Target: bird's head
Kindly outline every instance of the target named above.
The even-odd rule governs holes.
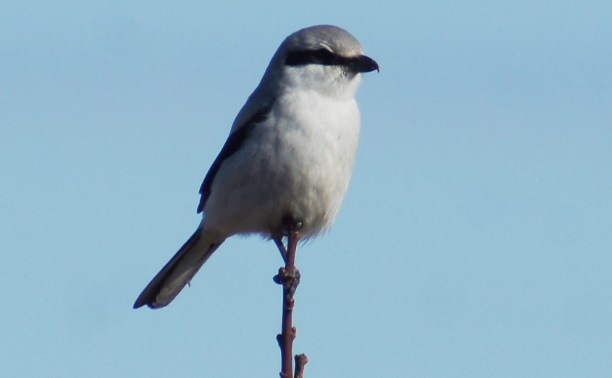
[[[280,46],[272,59],[262,81],[274,81],[282,86],[281,90],[298,87],[305,89],[311,89],[329,95],[353,97],[360,80],[360,73],[364,73],[379,69],[377,62],[364,54],[360,42],[344,29],[329,25],[319,25],[300,30],[288,36]]]

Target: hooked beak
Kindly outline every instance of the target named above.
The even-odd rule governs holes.
[[[375,70],[379,73],[379,66],[376,61],[369,57],[364,55],[361,55],[350,59],[348,66],[352,71],[359,73],[363,73],[370,72]]]

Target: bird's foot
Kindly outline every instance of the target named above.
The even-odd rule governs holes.
[[[300,282],[300,278],[301,276],[299,270],[294,268],[291,272],[281,266],[277,275],[273,279],[276,284],[283,285],[287,290],[287,294],[293,296]]]

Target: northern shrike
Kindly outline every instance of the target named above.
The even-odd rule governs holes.
[[[164,307],[172,301],[226,238],[238,234],[257,234],[277,240],[283,236],[288,218],[300,227],[299,232],[303,239],[313,238],[331,226],[347,189],[352,171],[359,137],[360,113],[354,96],[361,79],[360,73],[370,72],[379,68],[374,60],[364,55],[360,44],[350,33],[336,26],[320,25],[298,30],[284,40],[272,58],[258,86],[237,115],[228,138],[204,179],[200,189],[201,198],[197,210],[204,217],[196,231],[153,279],[136,300],[134,309],[146,305],[152,308]]]

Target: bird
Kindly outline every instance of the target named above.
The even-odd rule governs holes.
[[[274,54],[258,85],[236,116],[227,139],[203,180],[197,212],[202,214],[202,219],[197,229],[145,288],[132,306],[136,309],[145,306],[155,309],[167,306],[192,279],[202,266],[227,238],[236,235],[258,235],[277,241],[286,233],[288,225],[297,227],[302,241],[317,237],[329,229],[335,219],[351,178],[359,140],[361,118],[355,95],[363,73],[379,71],[379,63],[364,54],[361,43],[345,29],[331,25],[316,25],[299,30],[286,37]]]

